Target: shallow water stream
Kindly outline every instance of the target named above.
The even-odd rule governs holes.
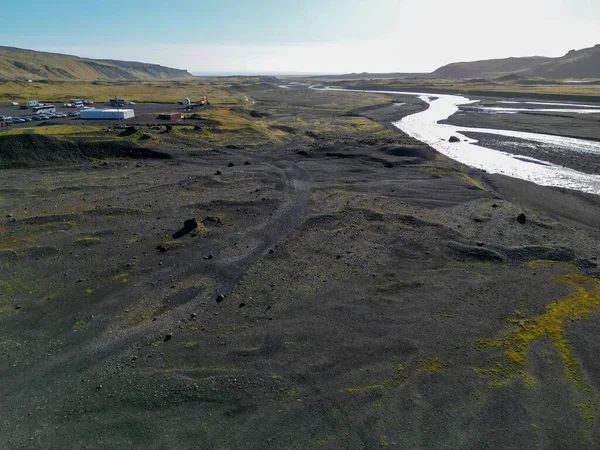
[[[495,129],[462,127],[438,123],[447,119],[458,111],[460,105],[474,104],[478,101],[456,95],[364,90],[360,92],[380,93],[406,95],[416,95],[429,104],[427,110],[404,117],[394,125],[410,136],[424,142],[450,158],[473,167],[485,170],[490,173],[497,173],[547,186],[563,187],[600,195],[600,176],[584,173],[548,162],[491,149],[476,144],[477,140],[468,138],[462,134],[471,132],[491,134],[521,139],[535,143],[552,146],[566,151],[591,153],[600,156],[600,142],[559,136]],[[589,109],[555,109],[556,111],[590,113]],[[450,143],[448,139],[452,136],[458,137],[460,142]],[[328,90],[335,90],[353,92],[358,90],[322,88]]]

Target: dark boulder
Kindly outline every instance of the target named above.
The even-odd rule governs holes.
[[[184,223],[183,227],[186,229],[193,230],[197,228],[198,227],[198,223],[196,219],[195,218],[191,218],[184,221]]]

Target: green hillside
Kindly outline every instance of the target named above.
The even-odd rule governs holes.
[[[9,80],[25,80],[29,79],[36,80],[46,79],[53,80],[139,80],[192,78],[191,74],[185,70],[175,69],[154,64],[136,62],[107,60],[97,60],[68,55],[42,52],[17,48],[0,46],[0,79]]]

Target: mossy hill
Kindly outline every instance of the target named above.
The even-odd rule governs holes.
[[[11,80],[129,80],[176,79],[192,78],[191,74],[185,70],[170,68],[159,65],[139,62],[112,60],[101,60],[82,58],[76,56],[42,52],[31,50],[10,47],[0,46],[0,79]]]

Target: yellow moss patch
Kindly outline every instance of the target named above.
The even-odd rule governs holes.
[[[131,325],[136,325],[148,319],[148,316],[144,315],[134,315],[136,316],[131,316],[128,320]]]
[[[517,326],[505,329],[501,338],[488,340],[479,340],[479,345],[481,349],[492,348],[503,349],[503,356],[507,365],[497,364],[497,368],[483,369],[475,369],[476,373],[491,375],[495,378],[490,382],[490,386],[494,387],[507,385],[518,373],[528,385],[534,385],[538,382],[523,369],[526,355],[530,344],[535,340],[546,337],[551,340],[561,356],[565,369],[566,378],[571,383],[581,392],[585,399],[578,407],[589,428],[593,424],[595,417],[594,413],[596,409],[595,402],[592,397],[591,387],[582,380],[580,371],[565,336],[565,328],[569,322],[588,318],[600,305],[600,280],[586,277],[578,274],[571,274],[564,276],[558,277],[557,281],[564,283],[572,287],[573,291],[558,301],[547,305],[545,314],[523,319],[508,319]]]
[[[438,355],[433,357],[425,358],[420,360],[420,364],[419,371],[424,372],[441,372],[446,371],[442,365],[439,360]]]
[[[95,290],[91,288],[87,288],[89,289],[86,289],[86,293],[87,295],[91,295],[94,291]]]
[[[191,322],[184,327],[189,331],[190,334],[197,334],[199,330],[198,326],[196,323],[192,322]]]
[[[503,354],[509,365],[508,371],[512,372],[523,367],[526,353],[530,344],[537,339],[544,337],[549,337],[557,348],[565,365],[567,378],[580,389],[584,387],[578,377],[578,369],[564,335],[566,323],[572,320],[586,319],[600,304],[600,280],[590,279],[577,274],[558,277],[558,281],[566,283],[575,289],[560,301],[546,305],[546,313],[531,318],[519,319],[511,319],[510,321],[518,326],[512,329],[505,329],[503,338],[490,340],[479,340],[480,348],[504,348]]]
[[[401,385],[407,381],[412,376],[418,376],[418,375],[426,372],[435,373],[444,372],[446,369],[437,355],[432,357],[427,357],[420,360],[412,360],[405,364],[398,364],[395,368],[394,374],[390,377],[378,383],[364,386],[356,386],[340,390],[340,392],[358,392],[376,389],[385,389],[389,391],[393,388]]]
[[[33,133],[43,135],[65,135],[69,134],[92,133],[98,132],[102,130],[102,128],[98,127],[79,125],[75,126],[69,125],[53,125],[51,126],[44,126],[30,127],[16,128],[3,133],[6,134],[10,134],[14,135],[19,134]]]
[[[573,266],[573,264],[561,261],[549,260],[537,259],[539,260],[533,260],[529,261],[526,263],[529,268],[533,268],[538,265],[543,264],[560,264]]]
[[[2,280],[0,280],[0,292],[9,293],[13,292],[14,291],[14,287],[9,283]]]
[[[117,281],[122,281],[120,282],[125,283],[129,280],[128,279],[129,274],[126,272],[124,272],[112,277],[112,280]]]
[[[100,241],[100,238],[96,237],[80,237],[76,239],[77,242],[81,242],[96,241]]]
[[[396,368],[396,372],[393,378],[397,385],[407,380],[408,378],[408,374],[406,374],[406,366],[402,364],[398,364]]]
[[[372,384],[374,385],[360,386],[359,386],[347,388],[343,391],[350,392],[357,392],[369,390],[379,389],[384,387],[383,385],[379,384]]]
[[[461,174],[463,180],[467,182],[481,190],[486,191],[488,191],[487,190],[481,183],[469,176],[465,174]]]

